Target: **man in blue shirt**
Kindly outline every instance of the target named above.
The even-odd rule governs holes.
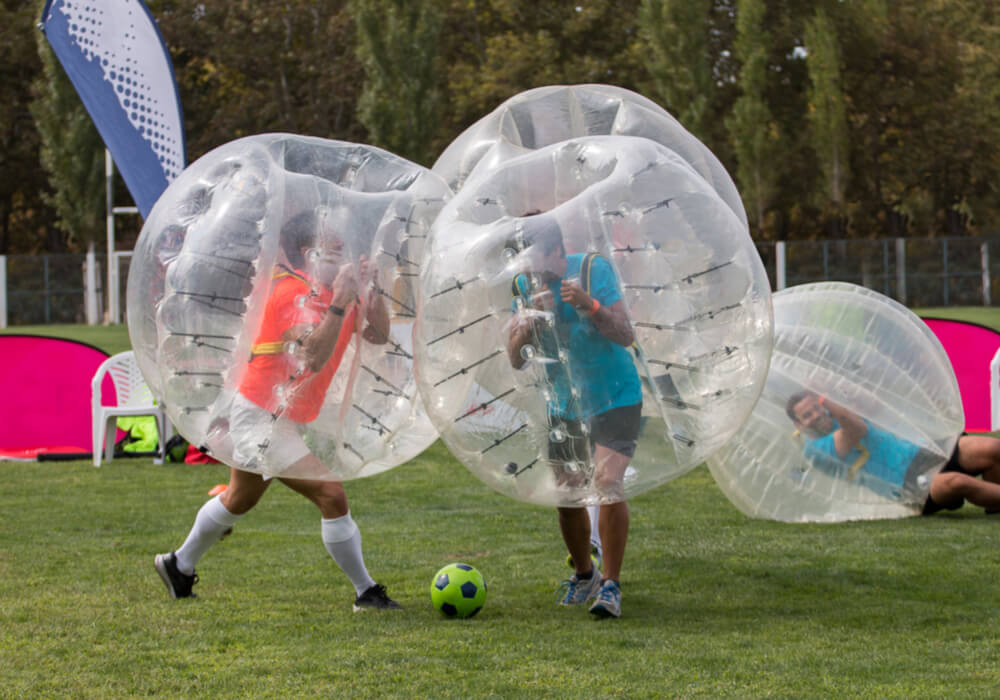
[[[810,438],[805,453],[820,470],[854,480],[886,498],[904,501],[915,488],[915,477],[921,469],[922,450],[917,445],[881,429],[836,403],[809,391],[803,391],[792,395],[787,401],[786,412],[798,428]],[[949,461],[931,481],[929,493],[923,505],[923,514],[928,515],[943,509],[956,510],[967,501],[986,509],[987,513],[1000,512],[1000,439],[989,436],[962,434]]]
[[[597,596],[589,611],[601,617],[620,617],[620,574],[629,526],[629,513],[623,489],[624,473],[634,453],[641,419],[642,388],[629,348],[635,339],[612,265],[596,254],[566,255],[559,225],[550,214],[526,218],[520,239],[514,244],[530,261],[530,271],[515,278],[515,292],[520,298],[508,342],[508,356],[513,367],[520,370],[533,356],[543,360],[549,389],[549,458],[561,484],[583,487],[587,475],[575,465],[594,464],[593,482],[603,499],[615,502],[601,504],[598,525],[603,547],[604,576],[593,565],[590,555],[590,519],[584,507],[559,507],[560,530],[576,571],[563,585],[560,602],[565,605],[581,604]],[[551,325],[536,313],[521,312],[525,306],[551,315]]]

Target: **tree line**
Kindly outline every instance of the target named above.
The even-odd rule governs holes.
[[[516,93],[545,84],[608,83],[634,90],[661,104],[715,152],[738,184],[756,240],[902,236],[987,235],[1000,229],[1000,10],[997,3],[965,0],[577,0],[573,2],[509,0],[233,0],[219,4],[194,0],[147,0],[172,56],[184,114],[189,163],[221,144],[249,134],[280,131],[375,144],[427,166],[460,131]],[[0,22],[0,253],[80,251],[103,239],[105,207],[103,145],[38,28],[43,0],[2,0]],[[125,226],[124,239],[138,235],[139,220]],[[129,203],[119,180],[119,204]]]

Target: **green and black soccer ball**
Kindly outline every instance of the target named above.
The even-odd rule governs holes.
[[[446,566],[437,572],[430,586],[431,599],[434,606],[448,617],[465,618],[474,616],[480,611],[485,601],[487,588],[484,578],[476,568],[464,563],[454,563]]]

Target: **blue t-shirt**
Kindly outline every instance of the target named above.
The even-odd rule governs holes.
[[[835,470],[834,476],[842,476],[854,470],[854,478],[863,486],[887,498],[899,498],[908,469],[920,450],[918,446],[889,432],[879,429],[866,420],[867,432],[856,447],[843,457],[839,457],[836,452],[833,432],[806,444],[805,452],[817,468],[828,473]],[[840,428],[835,420],[835,430]]]
[[[602,335],[584,311],[580,312],[560,299],[561,279],[547,285],[555,301],[554,315],[555,319],[554,332],[539,332],[534,340],[543,358],[558,359],[559,348],[567,352],[568,362],[547,362],[544,368],[552,391],[548,410],[567,419],[586,419],[615,408],[639,404],[642,398],[641,384],[629,349],[613,342]],[[614,270],[608,261],[596,255],[591,261],[589,294],[603,306],[610,306],[621,299]],[[565,278],[579,278],[585,254],[568,255]],[[578,397],[574,399],[572,389],[575,385]],[[579,283],[586,289],[585,281]]]

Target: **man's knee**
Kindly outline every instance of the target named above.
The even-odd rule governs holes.
[[[624,486],[622,477],[613,470],[599,470],[595,475],[595,488],[602,498],[603,501],[619,501],[624,500]]]
[[[326,517],[328,514],[343,515],[348,512],[347,496],[345,491],[339,482],[322,481],[316,481],[316,487],[312,492],[310,498],[317,506]]]
[[[226,489],[220,496],[220,500],[227,510],[236,515],[244,514],[253,508],[260,500],[268,485],[259,475],[239,472],[232,476]]]
[[[963,435],[958,441],[958,463],[963,469],[972,470],[978,472],[1000,467],[1000,439],[984,436]]]
[[[932,496],[936,501],[943,502],[951,498],[959,497],[964,498],[972,484],[971,483],[975,478],[958,472],[946,472],[940,473],[934,478],[932,489]]]

